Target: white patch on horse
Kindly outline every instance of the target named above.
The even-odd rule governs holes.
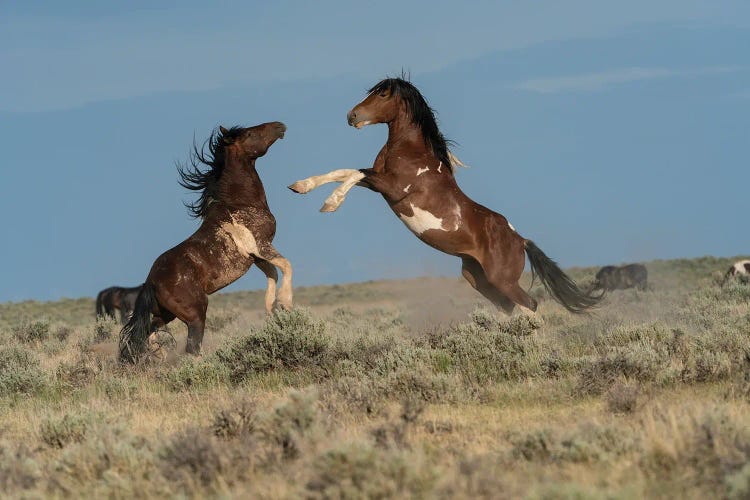
[[[506,221],[509,227],[512,231],[516,231],[516,230],[512,224],[508,221]]]
[[[411,184],[408,185],[402,190],[406,193],[408,193],[411,186]]]
[[[750,260],[744,260],[736,262],[733,266],[734,270],[733,274],[736,275],[743,275],[748,274],[747,267],[746,269],[746,264],[750,264]]]
[[[246,257],[259,254],[257,243],[253,233],[246,227],[236,222],[233,217],[233,223],[225,223],[221,225],[221,229],[231,237],[240,253],[241,254]]]
[[[449,231],[456,231],[460,228],[462,221],[461,210],[460,205],[456,204],[453,209],[449,220],[445,221],[447,223],[453,222],[453,229],[443,229]]]
[[[441,160],[437,169],[437,172],[440,173],[441,173],[442,163],[442,162]]]
[[[429,171],[429,166],[424,167],[426,168],[418,168],[417,170],[417,174],[415,175],[419,176],[428,171]]]
[[[444,230],[442,226],[443,220],[442,218],[438,218],[430,212],[421,209],[410,204],[413,214],[412,216],[408,216],[401,214],[399,214],[400,219],[406,224],[409,229],[417,235],[420,235],[427,230],[434,229]]]

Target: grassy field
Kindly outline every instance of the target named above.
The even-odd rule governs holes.
[[[449,498],[749,498],[750,493],[750,284],[739,280],[720,288],[716,281],[734,259],[707,258],[648,262],[652,291],[615,291],[593,315],[574,317],[534,288],[541,305],[536,316],[503,317],[459,278],[376,282],[296,289],[297,310],[264,318],[261,292],[222,293],[211,298],[203,356],[195,358],[184,356],[185,328],[176,321],[160,338],[167,358],[134,367],[118,365],[115,358],[118,325],[93,319],[94,299],[0,304],[0,490],[10,497],[57,497],[388,498],[392,497]],[[596,269],[570,269],[571,274],[585,283]]]

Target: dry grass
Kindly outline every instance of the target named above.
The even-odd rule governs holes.
[[[177,323],[170,328],[177,342],[163,362],[125,368],[115,362],[117,326],[93,320],[93,300],[0,304],[0,488],[10,497],[68,497],[385,498],[390,497],[513,498],[749,497],[750,485],[750,285],[738,282],[719,288],[714,279],[730,260],[706,258],[649,263],[651,292],[614,292],[594,316],[572,316],[535,289],[541,301],[538,316],[505,318],[488,309],[486,303],[461,280],[430,278],[401,282],[381,282],[298,289],[296,296],[302,309],[264,319],[261,292],[242,292],[212,297],[204,354],[199,358],[184,357],[185,329]],[[573,269],[576,279],[590,279],[594,269]]]

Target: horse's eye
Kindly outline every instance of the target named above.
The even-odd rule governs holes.
[[[383,97],[387,97],[387,93],[386,92],[382,92],[378,94],[380,95],[378,96]]]

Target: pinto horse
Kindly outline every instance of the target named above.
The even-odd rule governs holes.
[[[97,317],[110,317],[115,318],[115,310],[118,310],[120,314],[120,321],[124,324],[128,321],[133,312],[136,299],[141,287],[124,287],[114,286],[103,290],[97,294],[96,303],[96,313]]]
[[[728,282],[730,278],[737,276],[746,276],[750,275],[750,260],[741,260],[734,263],[728,270],[725,274],[721,282],[721,286],[724,286]]]
[[[199,354],[204,331],[209,295],[237,280],[255,263],[267,277],[268,283],[265,298],[266,311],[270,313],[276,303],[277,266],[283,274],[277,302],[278,306],[288,310],[292,305],[292,269],[290,263],[271,245],[276,229],[276,221],[269,208],[263,185],[255,168],[256,159],[264,155],[273,143],[284,136],[286,126],[278,121],[247,128],[235,127],[228,130],[222,127],[207,140],[209,152],[194,148],[190,166],[179,167],[182,186],[201,193],[196,203],[188,204],[193,216],[202,218],[202,224],[194,234],[156,259],[136,301],[134,315],[121,331],[120,360],[134,362],[145,352],[149,335],[177,317],[188,326],[187,353]],[[201,163],[211,168],[202,172]]]
[[[385,123],[388,127],[388,139],[376,158],[372,168],[338,170],[299,181],[288,187],[298,193],[305,193],[325,183],[334,182],[342,183],[327,199],[321,211],[327,212],[336,211],[353,185],[361,185],[381,194],[394,212],[419,239],[438,250],[462,258],[462,275],[471,285],[500,309],[510,314],[517,305],[535,312],[537,304],[518,283],[525,265],[525,252],[529,258],[533,275],[538,275],[552,296],[571,312],[580,313],[598,303],[602,296],[584,291],[531,241],[521,236],[505,217],[475,202],[462,192],[455,179],[447,142],[437,126],[433,111],[415,86],[402,78],[390,78],[381,81],[369,90],[367,97],[347,114],[348,124],[359,129],[366,125]]]

